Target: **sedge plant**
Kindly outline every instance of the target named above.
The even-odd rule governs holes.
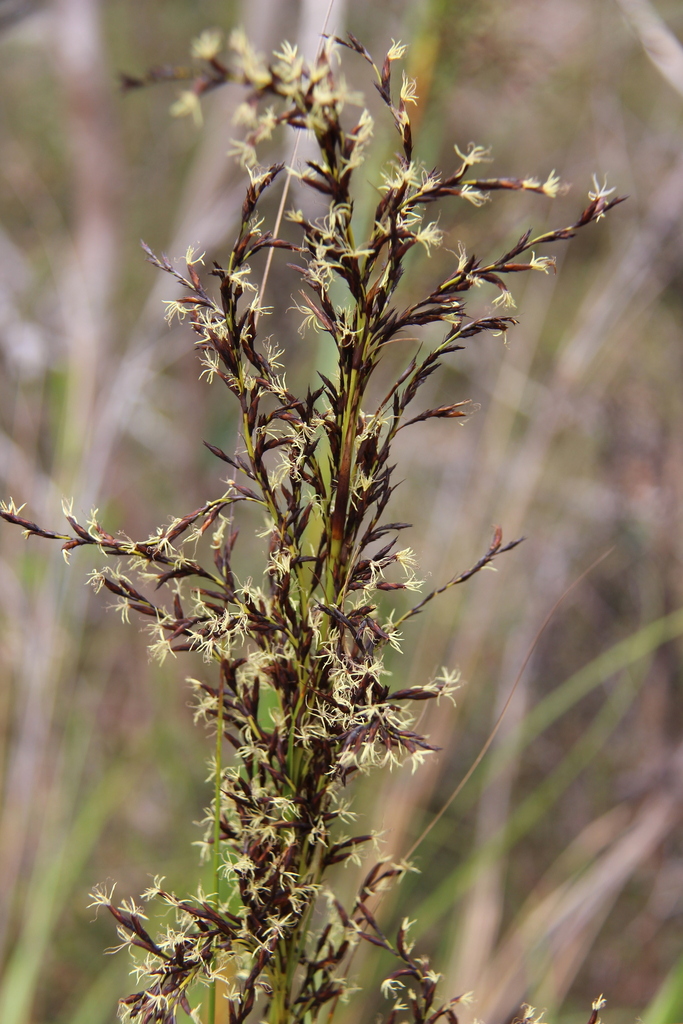
[[[239,230],[228,260],[210,267],[190,248],[184,273],[145,246],[148,260],[180,284],[181,296],[169,302],[168,313],[191,324],[204,378],[221,383],[238,412],[241,439],[234,453],[206,443],[230,473],[219,494],[140,541],[107,532],[94,513],[82,523],[65,507],[70,533],[48,530],[25,518],[12,500],[1,504],[0,515],[27,534],[60,541],[65,555],[82,546],[95,547],[108,561],[89,581],[114,595],[120,608],[148,619],[154,655],[188,653],[205,664],[195,686],[198,718],[211,724],[213,796],[202,847],[212,866],[212,891],[181,899],[158,881],[143,896],[169,905],[173,921],[162,936],[150,935],[142,907],[97,889],[94,900],[114,915],[123,944],[136,952],[137,991],[121,1000],[123,1015],[141,1024],[173,1024],[181,1013],[214,1023],[219,997],[231,1024],[258,1019],[274,1024],[310,1024],[331,1017],[349,989],[349,961],[359,941],[379,947],[396,960],[384,986],[387,1024],[455,1022],[458,998],[437,997],[438,976],[408,940],[405,921],[394,938],[384,933],[371,900],[410,866],[379,860],[365,878],[352,905],[343,907],[329,881],[332,867],[357,858],[372,834],[354,835],[350,794],[354,777],[388,764],[420,760],[435,748],[414,727],[412,708],[424,701],[452,698],[458,680],[452,671],[391,689],[383,663],[387,647],[400,648],[402,627],[437,595],[463,583],[520,541],[505,543],[498,527],[487,550],[473,565],[407,606],[390,609],[391,593],[417,590],[412,551],[397,542],[409,524],[391,521],[388,511],[395,483],[391,449],[400,431],[431,419],[458,419],[467,413],[463,401],[422,409],[418,395],[444,359],[484,332],[501,335],[515,324],[507,281],[513,273],[553,270],[553,257],[535,253],[599,219],[621,200],[597,184],[575,223],[534,236],[528,230],[508,251],[486,262],[460,248],[423,297],[402,299],[401,280],[411,249],[438,250],[444,235],[427,210],[440,201],[481,205],[496,190],[528,191],[553,198],[561,188],[559,178],[482,177],[473,170],[488,157],[479,145],[456,150],[455,170],[429,171],[414,157],[409,112],[416,85],[404,75],[396,99],[391,70],[405,48],[394,43],[380,68],[356,38],[328,38],[310,64],[287,43],[266,62],[236,30],[224,58],[220,35],[208,31],[192,44],[200,67],[174,112],[197,113],[202,94],[233,81],[248,90],[237,115],[247,134],[235,148],[249,173]],[[253,258],[262,250],[287,250],[303,328],[327,334],[337,367],[297,395],[288,389],[277,330],[264,337],[267,309],[254,279]],[[366,237],[358,238],[353,193],[373,132],[373,118],[361,105],[360,117],[347,111],[359,102],[339,70],[342,50],[367,63],[398,136],[399,152],[376,186],[378,198]],[[311,134],[318,152],[295,177],[326,206],[319,218],[289,210],[290,238],[274,237],[264,226],[260,203],[284,170],[282,163],[261,169],[256,162],[256,147],[280,126]],[[245,581],[232,570],[237,505],[253,509],[263,541],[264,563]],[[371,386],[388,345],[420,333],[420,344],[378,399]],[[499,290],[489,316],[468,317],[464,296],[483,284]],[[125,78],[129,88],[189,73],[158,68],[141,78]]]

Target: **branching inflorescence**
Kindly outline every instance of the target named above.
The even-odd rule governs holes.
[[[405,260],[413,247],[438,248],[442,232],[424,216],[427,206],[447,198],[480,205],[494,189],[523,190],[555,196],[559,179],[478,178],[470,172],[487,154],[472,144],[449,176],[427,170],[414,160],[408,107],[415,87],[404,75],[397,104],[392,98],[391,69],[405,49],[394,43],[380,69],[356,39],[327,39],[310,66],[287,44],[267,64],[237,31],[230,39],[232,62],[223,64],[218,34],[206,32],[193,46],[203,68],[176,105],[176,113],[197,112],[201,93],[236,80],[249,90],[237,114],[248,135],[236,148],[250,174],[239,232],[226,266],[213,263],[216,289],[199,272],[204,261],[188,251],[186,275],[145,247],[149,261],[181,283],[183,296],[169,303],[169,315],[190,319],[206,377],[221,379],[239,407],[242,443],[234,455],[207,445],[234,472],[221,495],[141,541],[108,534],[93,515],[84,526],[65,508],[72,533],[51,532],[22,517],[12,502],[2,504],[0,515],[30,534],[63,541],[64,553],[89,544],[114,560],[91,580],[115,595],[121,608],[150,618],[155,653],[199,652],[218,669],[215,681],[195,681],[200,716],[215,725],[214,802],[208,816],[205,849],[214,862],[215,892],[183,900],[155,885],[147,894],[175,908],[175,923],[162,938],[151,938],[141,909],[100,891],[95,898],[115,915],[123,943],[144,951],[141,989],[121,1002],[125,1012],[141,1024],[176,1021],[178,1010],[193,1015],[187,993],[193,982],[222,983],[232,1024],[257,1016],[276,1024],[313,1022],[345,993],[345,962],[360,938],[391,952],[399,962],[384,989],[394,1001],[385,1022],[454,1020],[457,1001],[435,1001],[437,975],[410,949],[403,925],[394,943],[384,935],[370,908],[369,899],[407,867],[381,861],[367,876],[353,907],[344,909],[325,885],[328,868],[355,856],[370,835],[345,836],[339,829],[353,817],[344,800],[345,784],[358,772],[407,757],[419,761],[433,747],[411,727],[411,702],[453,696],[455,673],[392,692],[384,680],[383,650],[399,641],[398,627],[436,595],[464,581],[519,542],[504,544],[498,528],[484,557],[396,618],[378,608],[378,593],[416,587],[411,550],[397,550],[398,535],[408,524],[384,521],[392,490],[391,446],[399,430],[427,419],[462,417],[462,402],[414,412],[413,401],[442,359],[482,332],[505,332],[516,321],[507,314],[468,318],[462,298],[485,281],[500,290],[494,306],[512,306],[507,275],[553,268],[553,257],[536,256],[534,249],[571,236],[621,201],[597,186],[575,224],[534,237],[528,231],[503,255],[486,264],[461,250],[449,271],[426,296],[403,307],[396,298]],[[294,252],[304,324],[331,336],[338,369],[299,397],[287,388],[275,345],[258,338],[258,318],[264,313],[249,263],[260,250],[276,248]],[[400,137],[401,151],[384,175],[368,238],[355,240],[351,185],[372,135],[373,119],[364,108],[355,125],[345,128],[344,107],[355,102],[336,66],[342,46],[368,61]],[[284,167],[256,168],[255,146],[281,124],[313,134],[320,154],[297,177],[326,202],[326,215],[314,221],[294,209],[288,217],[301,233],[298,245],[262,230],[258,203]],[[267,558],[261,584],[238,582],[230,563],[236,536],[231,513],[237,503],[252,504],[266,517]],[[443,337],[418,351],[374,408],[366,409],[368,386],[388,342],[431,324],[444,325]],[[127,87],[185,76],[184,72],[156,69],[143,79],[126,78]],[[209,535],[214,564],[197,561],[203,535]],[[148,595],[150,585],[172,591],[170,605]],[[341,306],[331,294],[340,281],[350,300]],[[226,764],[223,739],[235,750]]]

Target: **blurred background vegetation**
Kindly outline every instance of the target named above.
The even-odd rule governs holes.
[[[507,339],[480,338],[433,379],[433,403],[470,398],[480,409],[461,427],[439,421],[415,427],[402,444],[394,519],[415,522],[412,538],[424,574],[434,585],[472,563],[487,548],[492,524],[528,539],[498,566],[434,604],[406,628],[405,653],[390,666],[402,686],[420,683],[442,665],[462,670],[459,708],[427,714],[421,726],[443,749],[419,772],[379,776],[357,792],[363,824],[383,828],[385,851],[400,857],[446,800],[486,740],[542,621],[570,584],[602,553],[612,551],[560,604],[523,674],[490,755],[414,855],[419,868],[381,907],[385,925],[407,914],[451,992],[474,989],[475,1003],[464,1017],[504,1024],[526,999],[563,1024],[581,1020],[600,991],[608,998],[605,1021],[672,1024],[683,1019],[683,704],[682,697],[683,319],[683,6],[676,0],[478,0],[387,0],[381,5],[336,0],[334,29],[352,30],[379,60],[394,37],[410,44],[406,70],[419,81],[416,151],[427,165],[453,165],[452,143],[492,146],[491,173],[545,178],[554,167],[574,187],[563,198],[499,195],[482,210],[443,207],[441,223],[452,251],[460,241],[482,258],[497,252],[532,224],[539,230],[572,222],[596,173],[631,199],[558,253],[558,276],[530,275],[515,288],[521,322]],[[219,256],[233,236],[242,175],[227,156],[236,93],[229,88],[208,98],[203,129],[168,117],[175,87],[120,95],[116,73],[185,60],[190,40],[206,27],[243,25],[260,50],[287,38],[313,53],[327,0],[0,0],[0,494],[26,503],[29,517],[57,527],[62,495],[74,496],[78,514],[97,506],[106,527],[141,536],[217,493],[221,471],[200,441],[234,442],[236,425],[224,391],[200,383],[188,331],[164,324],[162,299],[174,297],[172,284],[144,263],[137,239],[176,256],[192,244]],[[203,732],[193,726],[185,675],[201,671],[194,663],[151,665],[137,627],[125,627],[83,583],[92,565],[83,551],[67,569],[58,550],[0,529],[0,715],[2,791],[0,810],[0,1021],[4,1024],[97,1024],[115,1020],[115,999],[132,989],[126,955],[104,957],[115,941],[113,924],[86,908],[93,883],[116,879],[120,895],[138,896],[157,872],[181,893],[194,888],[199,870],[194,842],[206,795]],[[279,315],[267,325],[287,351],[291,382],[304,381],[329,358],[323,339],[299,336],[289,308],[294,288],[281,260],[269,287]],[[375,955],[355,962],[364,998],[339,1012],[342,1023],[373,1019],[379,1008]],[[366,165],[369,183],[395,148],[392,128],[379,112],[375,157]],[[405,290],[418,292],[437,277],[444,254],[412,263]],[[245,574],[260,550],[245,519],[239,544]],[[355,61],[346,73],[375,105],[364,63]],[[269,156],[288,159],[293,139],[283,137]],[[364,217],[375,195],[370,183],[357,211]],[[350,892],[358,878],[347,868],[339,887]]]

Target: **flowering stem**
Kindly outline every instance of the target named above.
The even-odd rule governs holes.
[[[407,551],[393,550],[406,523],[387,522],[386,511],[393,489],[390,449],[398,430],[429,419],[461,417],[461,401],[409,414],[407,410],[444,355],[459,350],[465,337],[504,332],[517,321],[496,315],[473,319],[465,312],[464,295],[478,284],[494,285],[507,298],[506,275],[551,267],[548,256],[518,261],[531,247],[568,238],[621,201],[598,186],[575,223],[533,238],[528,231],[507,251],[485,265],[462,252],[457,265],[416,298],[412,281],[398,306],[394,297],[413,246],[438,246],[437,222],[425,222],[426,208],[439,200],[478,197],[503,188],[552,194],[555,179],[463,179],[468,167],[482,160],[482,147],[471,147],[454,173],[427,172],[415,161],[406,103],[414,102],[414,86],[404,78],[397,104],[392,97],[391,65],[405,49],[394,43],[380,69],[353,35],[345,42],[328,36],[311,66],[285,43],[272,65],[263,62],[239,30],[231,35],[232,65],[220,61],[220,35],[209,31],[193,44],[193,56],[206,62],[185,105],[191,112],[203,92],[233,80],[249,87],[252,130],[241,148],[245,155],[278,124],[314,132],[320,152],[299,177],[304,185],[327,197],[327,216],[310,221],[298,210],[289,219],[303,229],[299,245],[261,230],[259,200],[284,166],[250,170],[238,236],[225,269],[215,262],[209,275],[220,280],[218,297],[201,280],[192,248],[187,251],[187,275],[145,246],[149,261],[181,283],[185,294],[168,311],[191,319],[205,374],[220,379],[241,409],[244,449],[233,456],[206,442],[211,452],[234,469],[226,492],[140,541],[108,534],[93,515],[84,526],[65,510],[73,535],[54,532],[22,517],[14,502],[0,502],[0,516],[29,534],[62,541],[65,554],[86,544],[131,565],[145,583],[172,587],[173,605],[149,595],[116,567],[93,574],[92,582],[117,596],[120,607],[152,619],[155,652],[193,652],[220,663],[219,686],[198,680],[201,713],[215,723],[214,800],[206,838],[213,846],[210,895],[186,901],[155,886],[152,893],[177,910],[182,930],[171,926],[159,943],[147,932],[141,910],[99,892],[95,902],[106,905],[133,947],[146,951],[145,987],[122,1001],[132,1020],[176,1024],[179,1013],[193,1014],[186,992],[194,982],[211,984],[202,1012],[208,1024],[216,1024],[219,972],[230,974],[222,1002],[231,1023],[312,1024],[344,994],[351,951],[361,939],[383,949],[399,961],[388,988],[405,987],[405,1012],[414,1024],[455,1021],[454,1000],[435,1004],[435,977],[425,958],[413,955],[402,924],[394,945],[376,923],[367,901],[404,873],[404,866],[380,862],[370,870],[349,910],[322,888],[329,869],[354,857],[373,834],[345,836],[340,830],[347,815],[343,788],[365,770],[411,756],[417,761],[434,747],[411,727],[409,703],[451,695],[455,687],[448,671],[424,684],[398,689],[385,682],[384,651],[397,640],[396,626],[421,612],[433,598],[470,578],[518,542],[503,545],[499,527],[488,551],[468,570],[431,591],[399,618],[384,618],[382,594],[414,587]],[[329,334],[336,347],[338,372],[296,395],[286,384],[276,345],[256,337],[262,303],[249,279],[251,257],[275,248],[296,252],[309,323]],[[349,97],[331,57],[342,45],[363,56],[376,70],[379,91],[401,137],[402,153],[384,176],[368,237],[354,239],[352,174],[361,164],[373,121],[366,110],[351,129],[342,115]],[[232,565],[235,503],[267,512],[265,584],[240,583]],[[372,379],[385,346],[441,323],[445,336],[426,345],[408,361],[379,405],[372,406]],[[236,767],[222,772],[223,739],[235,748]],[[349,289],[351,308],[333,301],[335,279]],[[212,562],[204,566],[202,537],[210,528]],[[221,873],[230,884],[230,900],[221,901]],[[139,85],[169,77],[154,69]],[[405,574],[398,582],[384,575],[392,566]],[[384,1019],[393,1024],[399,1011],[395,1005]],[[270,105],[258,115],[259,100]]]
[[[213,848],[213,869],[214,905],[217,913],[220,913],[220,868],[221,864],[220,851],[221,825],[221,795],[222,763],[224,675],[221,671],[220,675],[217,696],[217,711],[215,757],[214,797]],[[209,991],[208,1024],[215,1024],[216,1008],[217,980],[213,979]]]

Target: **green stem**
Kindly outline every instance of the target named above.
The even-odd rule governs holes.
[[[287,1024],[288,1020],[287,1004],[286,973],[282,965],[282,953],[278,950],[277,957],[277,969],[276,974],[273,980],[273,995],[271,1000],[269,1016],[269,1024]]]
[[[296,1012],[291,1009],[294,996],[293,991],[296,971],[305,948],[316,901],[312,899],[299,923],[290,935],[283,939],[277,955],[277,969],[274,977],[273,992],[269,1016],[269,1024],[290,1024],[296,1017]],[[308,877],[312,885],[316,885],[320,882],[323,872],[323,846],[319,843],[311,849],[308,838],[303,841],[299,878],[303,881]]]
[[[335,599],[335,584],[341,567],[343,543],[348,502],[351,490],[354,451],[357,432],[357,422],[360,394],[358,379],[358,371],[354,368],[351,372],[348,384],[348,396],[342,420],[342,447],[337,478],[337,485],[334,506],[331,513],[330,526],[330,541],[327,578],[327,600],[333,603]]]
[[[214,903],[216,911],[220,913],[220,847],[221,825],[221,791],[222,769],[223,709],[224,679],[221,671],[218,690],[218,697],[215,755],[214,805],[213,856],[213,880],[215,896]],[[208,1024],[215,1024],[216,1007],[217,983],[214,979],[209,990]]]

